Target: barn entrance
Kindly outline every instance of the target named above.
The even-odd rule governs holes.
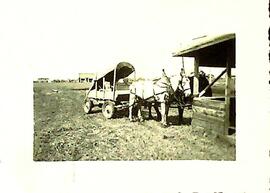
[[[173,53],[173,57],[192,57],[195,59],[194,66],[194,76],[193,93],[195,97],[192,105],[193,111],[192,126],[197,128],[197,126],[212,130],[224,136],[235,133],[236,123],[236,111],[235,84],[234,86],[235,77],[232,77],[232,71],[235,67],[235,34],[221,34],[223,35],[205,36],[193,39],[190,43],[181,47],[177,52]],[[210,84],[210,85],[199,92],[199,67],[219,68],[223,70]],[[204,97],[205,92],[210,86],[213,90],[218,85],[223,88],[224,94],[218,96]]]

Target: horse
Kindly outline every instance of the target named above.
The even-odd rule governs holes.
[[[200,92],[204,89],[209,85],[209,82],[207,78],[205,73],[202,71],[200,71],[199,76],[199,92]],[[194,74],[192,74],[192,75],[188,77],[190,81],[190,85],[192,94],[193,96],[193,86],[194,78]],[[206,91],[203,96],[210,97],[212,96],[212,90],[210,86]]]
[[[154,104],[154,107],[157,112],[158,119],[161,119],[161,123],[165,126],[167,126],[167,120],[168,112],[170,104],[176,97],[175,93],[180,93],[186,97],[188,97],[191,93],[190,84],[189,80],[186,76],[176,75],[169,78],[164,73],[162,77],[156,81],[150,80],[142,80],[134,82],[130,85],[129,110],[129,117],[130,121],[134,121],[132,114],[135,105],[137,105],[138,113],[138,117],[141,122],[143,119],[141,111],[141,107],[145,101],[147,104]],[[160,103],[161,109],[161,114],[158,108]]]
[[[191,95],[190,95],[187,97],[177,90],[176,91],[172,102],[176,102],[178,110],[179,118],[178,117],[178,122],[179,126],[181,124],[183,120],[183,116],[184,108],[187,107],[191,107],[192,105],[192,100],[194,96],[193,94],[194,74],[190,76],[188,76],[188,78],[190,83]],[[209,85],[209,82],[204,72],[202,71],[200,71],[199,76],[199,92],[200,92]],[[148,111],[149,119],[153,119],[152,112],[151,114],[152,103],[147,103],[146,106],[148,107]],[[212,91],[210,86],[206,91],[204,95],[204,96],[209,97],[213,96],[212,95]],[[154,108],[157,114],[157,118],[160,122],[160,113],[158,107],[157,108],[155,103]]]

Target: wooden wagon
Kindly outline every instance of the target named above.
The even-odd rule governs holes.
[[[183,47],[172,55],[175,57],[195,57],[194,70],[194,84],[193,90],[195,97],[192,104],[193,108],[192,127],[199,126],[204,128],[213,130],[223,135],[223,136],[235,131],[235,95],[232,89],[232,83],[231,68],[235,68],[235,34],[222,34],[224,35],[210,36],[204,36],[199,38],[193,39],[191,43],[187,45],[181,46]],[[216,79],[212,81],[209,86],[199,93],[198,83],[199,79],[199,66],[208,67],[220,67],[224,69],[220,75]],[[209,87],[213,86],[225,73],[225,92],[223,96],[203,97],[204,91]]]
[[[116,111],[128,107],[129,95],[129,82],[123,79],[134,73],[134,79],[135,77],[135,69],[130,63],[122,62],[118,64],[113,68],[108,70],[107,69],[106,73],[96,77],[92,82],[92,84],[89,89],[86,93],[86,97],[85,97],[83,109],[84,109],[85,113],[90,113],[93,107],[96,106],[102,107],[102,111],[103,115],[107,118],[112,118]],[[122,79],[122,83],[120,83],[119,79]]]

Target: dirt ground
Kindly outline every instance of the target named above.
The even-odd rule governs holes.
[[[103,116],[100,107],[94,107],[92,114],[85,114],[82,108],[85,90],[81,90],[87,85],[79,83],[34,83],[34,148],[33,159],[36,161],[62,161],[67,160],[71,161],[80,160],[235,160],[235,145],[230,144],[216,136],[213,132],[200,128],[191,128],[192,109],[185,109],[184,114],[184,123],[181,125],[177,125],[177,109],[170,109],[169,116],[170,127],[164,129],[160,123],[155,120],[146,120],[143,122],[130,122],[128,118],[128,111],[123,110],[117,114],[116,118],[112,119],[107,119]],[[143,114],[147,117],[147,109]]]

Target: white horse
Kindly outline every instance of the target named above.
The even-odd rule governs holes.
[[[138,108],[138,117],[141,122],[143,119],[141,109],[143,102],[154,103],[154,107],[156,110],[159,119],[161,116],[161,123],[165,126],[167,126],[167,119],[169,107],[170,103],[175,96],[175,93],[178,89],[182,93],[187,97],[191,94],[189,79],[187,77],[179,75],[173,76],[169,78],[164,74],[163,77],[155,81],[149,80],[133,82],[130,86],[129,109],[129,117],[130,121],[134,121],[132,114],[135,104]],[[159,113],[158,108],[159,102],[161,105],[161,114]]]

